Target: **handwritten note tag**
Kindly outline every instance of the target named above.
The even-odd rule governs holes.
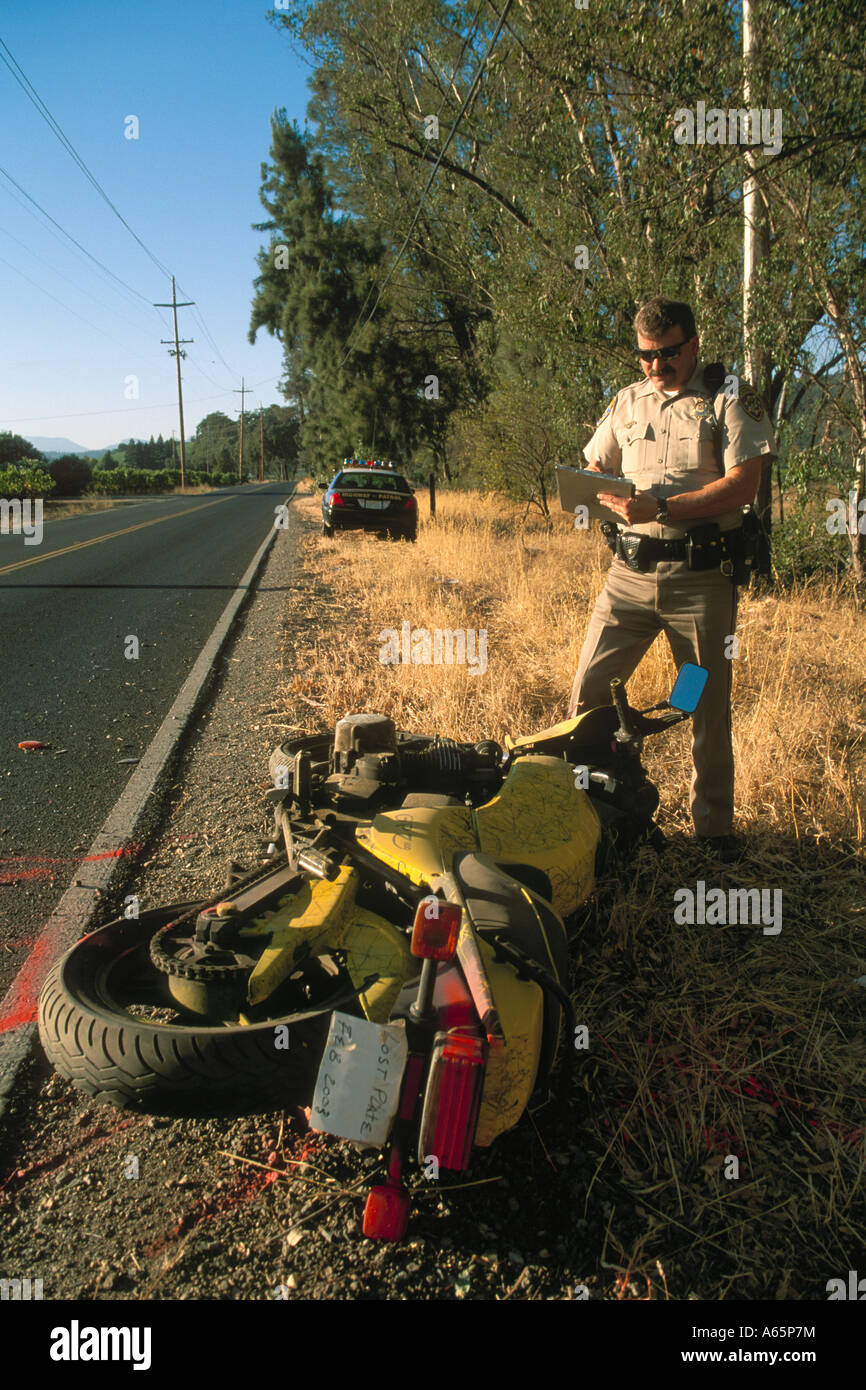
[[[332,1016],[329,1034],[317,1079],[310,1118],[311,1129],[379,1147],[385,1143],[399,1103],[400,1086],[407,1061],[408,1049],[404,1023],[382,1025],[336,1011]]]

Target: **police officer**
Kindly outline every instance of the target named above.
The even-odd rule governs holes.
[[[659,632],[665,633],[677,666],[690,660],[710,672],[703,697],[693,717],[691,813],[698,840],[725,860],[737,857],[738,843],[732,833],[734,776],[730,708],[733,643],[736,625],[737,587],[748,576],[748,524],[744,533],[744,508],[756,498],[763,460],[777,456],[772,428],[755,389],[717,365],[700,363],[694,317],[689,305],[659,296],[642,305],[634,322],[643,379],[619,391],[608,405],[584,451],[590,468],[631,479],[635,490],[629,499],[601,493],[598,500],[621,518],[609,542],[615,550],[607,581],[592,614],[570,697],[569,715],[610,702],[609,682],[615,676],[627,681]]]

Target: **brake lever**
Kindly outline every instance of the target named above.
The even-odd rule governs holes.
[[[639,730],[642,735],[648,735],[668,729],[691,717],[690,713],[669,708],[656,719],[646,719],[646,711],[634,712],[639,724]],[[660,708],[656,705],[653,709]]]

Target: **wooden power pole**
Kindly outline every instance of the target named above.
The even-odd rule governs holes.
[[[243,482],[243,451],[244,429],[244,413],[245,395],[248,389],[245,386],[245,380],[242,376],[242,386],[239,390],[235,389],[234,393],[242,395],[242,402],[240,414],[239,449],[239,455],[238,470],[239,482]]]
[[[181,343],[190,343],[195,340],[179,340],[178,333],[177,307],[191,307],[196,302],[192,301],[177,302],[176,298],[175,277],[172,275],[172,300],[170,304],[165,303],[155,304],[154,307],[171,307],[173,311],[174,337],[174,349],[169,347],[169,355],[176,357],[179,416],[181,473],[181,487],[185,487],[185,439],[183,409],[181,366],[180,359],[187,355],[181,348]],[[172,340],[160,340],[164,344],[168,344]]]
[[[263,431],[263,408],[261,400],[259,403],[260,413],[260,481],[264,482],[264,454]]]

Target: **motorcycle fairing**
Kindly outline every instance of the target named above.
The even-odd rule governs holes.
[[[358,997],[367,1019],[374,1022],[387,1022],[393,1004],[413,963],[404,935],[381,916],[359,906],[354,899],[361,879],[354,868],[342,865],[335,880],[309,880],[270,911],[246,924],[238,933],[245,943],[262,936],[270,939],[252,970],[248,983],[249,1004],[258,1005],[290,976],[302,956],[338,948],[346,953],[346,967],[355,986],[376,973],[380,978]]]
[[[597,707],[533,734],[514,738],[506,734],[504,741],[506,750],[516,757],[532,753],[567,757],[573,762],[602,760],[609,752],[609,742],[618,726],[616,708],[612,705]]]
[[[487,1148],[499,1135],[515,1126],[526,1108],[535,1086],[538,1060],[541,1052],[544,1021],[544,998],[541,988],[533,982],[520,979],[510,966],[495,962],[493,950],[482,937],[477,937],[478,947],[507,1042],[488,1044],[484,1081],[474,1145]]]
[[[503,938],[545,969],[554,981],[568,989],[567,933],[564,924],[547,902],[518,882],[485,855],[468,852],[455,857],[452,879],[471,926],[474,938],[496,936]],[[544,1077],[551,1070],[560,1041],[562,1018],[561,1008],[549,1003],[543,1014],[542,1046],[537,1072]],[[496,1027],[487,1026],[488,1043],[495,1045],[494,1031],[502,1038],[504,1030],[494,999],[493,1017]],[[461,932],[462,953],[457,949],[465,972],[470,963],[466,959],[468,942]],[[492,993],[490,982],[486,980],[487,989]],[[483,1023],[486,1017],[479,1006]]]
[[[568,918],[585,902],[593,888],[596,849],[601,835],[600,821],[588,795],[575,787],[573,771],[563,758],[529,755],[515,759],[497,796],[472,812],[480,851],[501,863],[527,863],[546,873],[551,883],[553,908],[561,918]]]
[[[414,806],[378,813],[369,826],[358,827],[356,834],[359,841],[385,863],[398,870],[417,884],[427,882],[447,869],[455,853],[461,849],[478,848],[470,807],[461,806]]]

